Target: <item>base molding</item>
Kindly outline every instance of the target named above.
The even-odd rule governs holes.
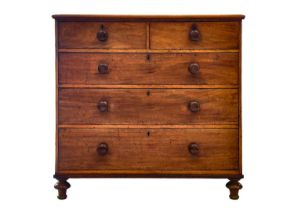
[[[225,174],[201,173],[202,174],[182,173],[55,173],[53,177],[57,179],[60,178],[211,178],[216,179],[220,178],[235,179],[240,179],[244,178],[244,174],[233,174],[229,173]]]

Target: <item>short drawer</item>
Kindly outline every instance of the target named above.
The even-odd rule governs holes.
[[[142,170],[148,169],[159,170],[215,170],[238,169],[239,165],[238,134],[238,129],[72,129],[68,128],[59,130],[58,161],[58,171],[71,170]]]
[[[240,22],[176,22],[161,22],[157,23],[150,23],[150,45],[151,49],[217,49],[238,49],[240,41]]]
[[[59,123],[62,124],[168,124],[238,124],[238,89],[60,89],[59,94]]]
[[[106,48],[119,49],[127,49],[131,48],[136,49],[141,49],[146,48],[146,23],[142,23],[120,22],[119,23],[113,22],[59,22],[58,25],[58,43],[59,48],[97,48],[102,49]]]
[[[100,53],[59,53],[59,84],[70,84],[103,85],[107,84],[122,85],[132,85],[141,84],[148,85],[152,84],[175,85],[238,85],[239,53],[191,53],[163,54],[159,53],[148,54],[144,53],[138,54],[118,53],[114,54]]]

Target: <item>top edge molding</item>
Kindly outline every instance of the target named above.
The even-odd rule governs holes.
[[[153,21],[239,21],[245,18],[245,16],[240,14],[215,15],[92,15],[72,14],[55,14],[57,15],[52,15],[53,18],[58,21],[148,21],[152,22]]]

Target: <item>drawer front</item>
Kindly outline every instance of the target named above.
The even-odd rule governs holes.
[[[59,89],[59,123],[62,124],[168,124],[238,124],[238,89],[170,89],[168,90],[160,89],[71,89]]]
[[[106,170],[110,169],[141,170],[149,169],[160,170],[207,170],[230,169],[238,169],[238,129],[59,129],[59,159],[58,168],[60,171],[65,170]]]
[[[158,22],[160,23],[150,23],[150,43],[151,49],[239,49],[240,33],[240,22],[192,22],[176,23],[172,22],[168,23]]]
[[[120,53],[116,54],[98,53],[59,53],[59,84],[85,84],[89,85],[98,84],[132,85],[141,84],[148,85],[152,84],[193,85],[238,85],[239,53],[208,53],[186,54],[124,54]]]
[[[119,22],[121,23],[109,22],[104,23],[102,22],[61,22],[57,24],[59,25],[58,30],[59,48],[95,48],[130,49],[128,48],[141,49],[146,48],[146,23],[141,23]]]

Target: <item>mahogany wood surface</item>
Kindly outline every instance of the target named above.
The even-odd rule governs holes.
[[[240,126],[237,124],[227,124],[221,125],[213,124],[215,125],[210,124],[204,125],[196,125],[198,124],[189,125],[185,124],[181,125],[178,124],[174,125],[167,125],[169,124],[163,125],[160,124],[156,125],[150,125],[152,124],[144,125],[140,125],[136,124],[130,125],[132,124],[125,125],[119,124],[121,125],[107,124],[109,125],[105,124],[95,125],[94,124],[88,125],[83,125],[79,124],[75,125],[69,124],[63,124],[58,126],[60,128],[167,128],[188,129],[200,129],[198,128],[206,129],[204,128],[211,129],[224,129],[237,128]]]
[[[72,48],[68,49],[64,48],[61,48],[57,51],[61,53],[64,52],[71,53],[69,52],[76,53],[214,53],[240,53],[239,49],[148,49],[99,49],[80,49]]]
[[[230,21],[240,21],[245,18],[245,16],[240,14],[233,15],[223,14],[217,15],[213,14],[207,15],[193,15],[195,14],[187,15],[96,15],[90,14],[86,15],[76,14],[57,14],[52,16],[55,19],[60,22],[69,21],[84,22],[84,21],[88,22],[95,21],[109,21],[122,22],[127,20],[128,21],[132,21],[136,22],[137,21],[141,22],[148,21],[156,21],[154,22],[163,21],[171,22],[194,21],[223,21],[221,22]]]
[[[238,90],[234,89],[170,89],[166,90],[162,89],[109,89],[105,90],[101,89],[61,89],[59,93],[59,123],[62,124],[164,124],[238,124]],[[189,108],[190,101],[198,101],[200,104],[200,110],[197,112],[192,112]],[[97,106],[100,101],[108,101],[108,111],[102,113]]]
[[[103,89],[238,89],[239,85],[191,85],[107,85],[97,85],[77,84],[61,84],[57,87],[67,89],[65,88],[78,89],[98,89],[96,88]]]
[[[226,185],[230,192],[230,199],[239,199],[238,191],[243,187],[239,182],[242,177],[242,125],[241,64],[242,55],[241,38],[241,23],[244,15],[59,15],[52,15],[56,22],[56,165],[54,177],[59,180],[55,187],[59,191],[58,198],[63,200],[67,197],[66,192],[70,185],[67,181],[68,178],[92,178],[127,177],[150,178],[154,177],[177,178],[227,178],[231,180]]]
[[[59,145],[61,152],[59,166],[59,170],[115,170],[117,169],[138,170],[209,170],[230,169],[228,170],[238,169],[238,129],[60,129],[59,134],[60,141]],[[98,154],[96,150],[100,143],[104,143],[108,145],[108,153],[104,155]],[[193,143],[198,144],[199,150],[196,155],[188,153],[188,144]]]
[[[240,22],[208,22],[192,23],[188,22],[180,23],[164,23],[158,22],[150,24],[150,48],[153,49],[238,49],[240,41],[239,39],[240,27]],[[189,38],[189,33],[193,24],[195,24],[200,33],[200,37],[198,41],[191,41]]]
[[[59,46],[61,48],[97,48],[128,49],[130,48],[135,49],[139,49],[146,48],[146,23],[134,23],[130,22],[118,23],[91,22],[90,22],[61,22],[58,24],[59,36],[58,34]],[[97,38],[97,34],[100,30],[102,24],[108,33],[108,39],[105,41],[99,41]]]
[[[98,85],[108,84],[123,85],[153,85],[157,84],[161,85],[165,84],[176,85],[238,85],[238,61],[239,57],[238,53],[193,53],[185,54],[177,53],[173,54],[141,53],[137,54],[115,53],[111,54],[105,53],[59,53],[59,84],[75,84]],[[188,66],[192,64],[197,64],[200,69],[195,73],[191,73]],[[107,73],[100,73],[98,69],[99,65],[106,65],[108,70]]]

